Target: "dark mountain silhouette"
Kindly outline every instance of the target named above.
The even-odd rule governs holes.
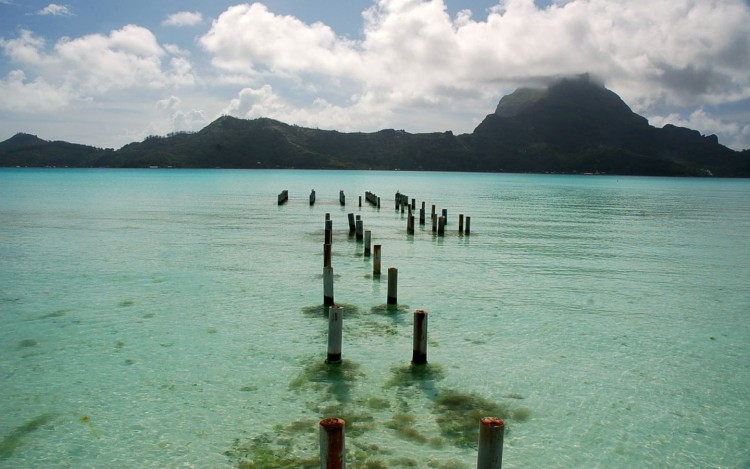
[[[725,176],[750,177],[750,156],[748,151],[737,152],[719,144],[716,136],[703,136],[697,131],[670,125],[660,128],[651,127],[646,119],[634,113],[616,94],[583,76],[557,81],[545,89],[520,89],[502,98],[494,113],[487,116],[473,133],[455,136],[451,132],[414,134],[391,129],[370,133],[348,133],[299,127],[266,118],[247,120],[223,116],[196,133],[175,133],[164,137],[152,136],[114,151],[63,142],[48,142],[31,135],[19,134],[0,144],[0,166],[142,167],[233,168],[380,169],[460,171],[596,173],[644,175]]]

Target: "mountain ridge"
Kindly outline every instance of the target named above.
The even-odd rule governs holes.
[[[312,129],[288,124],[269,118],[247,120],[228,116],[221,116],[196,133],[178,132],[165,136],[150,136],[140,142],[132,142],[117,150],[99,148],[65,142],[49,142],[32,135],[20,133],[0,143],[0,166],[142,167],[225,168],[389,169],[451,171],[597,173],[644,175],[750,177],[750,150],[738,152],[721,145],[715,135],[705,136],[694,130],[670,125],[659,128],[651,126],[645,118],[633,112],[617,94],[596,83],[587,75],[557,80],[545,89],[521,88],[501,99],[496,108],[469,134],[455,135],[451,132],[409,133],[401,130],[385,129],[370,133]]]

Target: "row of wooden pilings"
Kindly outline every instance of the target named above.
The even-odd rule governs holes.
[[[410,203],[407,195],[397,192],[395,196],[395,205],[396,211],[400,210],[403,213],[408,210],[407,219],[407,234],[414,234],[415,230],[415,217],[412,211],[416,211],[416,199],[412,198]],[[432,232],[440,236],[444,236],[445,232],[445,227],[448,223],[448,209],[442,209],[442,214],[438,216],[436,210],[436,205],[432,204],[431,211]],[[459,214],[458,221],[458,234],[469,235],[471,231],[470,227],[471,217]],[[420,225],[426,225],[426,203],[422,200],[419,212],[419,221]]]
[[[278,205],[282,205],[286,203],[289,199],[289,195],[288,190],[283,190],[277,197],[278,201]],[[365,195],[368,202],[380,208],[380,199],[369,192]],[[312,206],[316,203],[316,194],[314,188],[309,195],[309,205]],[[340,205],[345,206],[346,204],[346,199],[345,194],[342,189],[339,193],[339,201]],[[360,195],[359,200],[359,206],[362,207],[362,198]]]
[[[333,285],[333,268],[331,264],[333,229],[330,213],[326,213],[324,247],[324,307],[328,307],[328,337],[326,363],[334,366],[342,363],[343,320],[343,308],[334,302]],[[495,417],[485,417],[480,419],[479,425],[477,469],[501,469],[505,423],[502,419]],[[321,419],[319,432],[321,469],[337,469],[346,467],[345,454],[345,421],[337,417]],[[428,313],[424,310],[415,310],[414,315],[412,357],[411,364],[418,366],[427,364],[427,335]],[[350,235],[354,234],[357,240],[365,239],[364,255],[370,257],[371,230],[363,231],[363,222],[360,216],[349,212],[348,217]],[[388,272],[387,306],[397,308],[397,285],[398,271],[396,267],[389,267]],[[373,276],[379,276],[381,272],[381,244],[374,245]],[[379,207],[380,198],[368,192],[365,197],[368,202]]]

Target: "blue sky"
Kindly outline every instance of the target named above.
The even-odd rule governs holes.
[[[521,86],[542,86],[555,77],[592,72],[656,127],[671,123],[718,135],[721,143],[736,149],[750,148],[750,1],[746,0],[389,0],[269,0],[262,2],[131,0],[127,2],[0,0],[0,141],[22,131],[44,138],[117,148],[132,141],[176,131],[196,131],[223,114],[246,118],[269,117],[301,126],[348,131],[373,131],[389,127],[413,132],[452,131],[457,134],[470,132],[487,114],[493,112],[500,98]]]

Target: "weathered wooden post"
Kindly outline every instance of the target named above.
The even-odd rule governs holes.
[[[480,420],[479,443],[478,454],[477,469],[501,469],[502,465],[502,456],[504,433],[504,421],[499,418],[493,417],[485,417]]]
[[[432,213],[432,232],[435,233],[437,232],[437,215],[434,213]]]
[[[426,310],[416,310],[414,313],[413,349],[412,363],[418,365],[427,364],[427,330],[428,318]]]
[[[325,238],[324,242],[327,244],[332,244],[332,220],[328,219],[325,222]]]
[[[442,209],[442,215],[445,220],[445,224],[447,225],[448,215],[448,210],[446,209]]]
[[[419,221],[420,225],[425,225],[425,211],[424,202],[422,202],[422,207],[420,208],[419,215]]]
[[[379,209],[381,208],[380,197],[377,197],[377,208]]]
[[[360,194],[358,201],[358,205],[361,209],[362,205],[362,197]]]
[[[381,245],[377,244],[374,247],[373,271],[373,276],[379,277],[381,274]]]
[[[363,226],[363,221],[361,218],[356,220],[356,239],[359,241],[363,240],[364,233]]]
[[[465,234],[468,235],[470,234],[470,221],[471,217],[467,216],[465,220],[466,224],[465,225]]]
[[[416,210],[416,200],[417,199],[413,198],[411,200],[411,208],[412,210]]]
[[[342,345],[343,315],[343,307],[337,305],[333,305],[328,308],[329,317],[328,315],[328,346],[326,363],[333,364],[341,363]]]
[[[345,204],[345,195],[343,190],[340,190],[339,199],[340,205],[344,206]]]
[[[330,243],[326,243],[325,245],[324,243],[324,267],[331,267],[331,245]],[[324,274],[325,276],[325,271]]]
[[[330,217],[330,213],[326,213],[325,215],[325,219],[326,221],[331,219]]]
[[[287,202],[288,198],[288,190],[283,190],[278,196],[278,205],[281,205]]]
[[[366,257],[370,257],[371,253],[371,230],[365,230],[364,237],[364,256]]]
[[[334,305],[334,287],[333,268],[330,266],[326,266],[323,273],[324,281],[324,306],[330,306]]]
[[[398,271],[396,267],[388,267],[388,276],[387,299],[387,305],[397,305],[397,283]]]
[[[444,216],[440,216],[438,220],[438,231],[437,229],[438,236],[444,236],[445,228],[445,218]]]
[[[400,194],[399,192],[396,192],[395,197],[395,206],[397,212],[399,209],[401,199]]]
[[[459,214],[458,223],[458,230],[459,234],[463,232],[464,219],[464,215],[463,214]]]
[[[432,204],[431,209],[431,215],[434,216],[436,215],[436,205],[434,204]]]
[[[414,234],[414,217],[412,213],[411,214],[411,209],[410,207],[409,212],[409,213],[407,217],[407,233],[410,234]]]
[[[348,216],[349,228],[350,235],[355,232],[356,228],[354,214],[349,212]]]
[[[345,469],[345,420],[338,418],[327,418],[320,421],[320,451],[321,469]]]

